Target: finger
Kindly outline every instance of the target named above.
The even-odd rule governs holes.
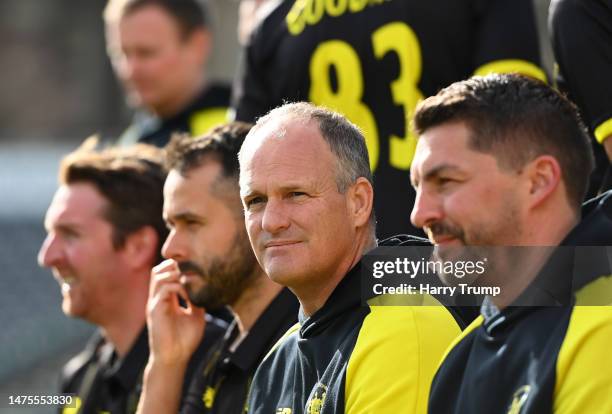
[[[186,309],[189,315],[200,318],[204,320],[205,320],[205,316],[206,312],[205,308],[197,306],[192,303],[188,300],[186,301],[187,305],[187,309]]]
[[[152,274],[155,273],[159,273],[174,269],[175,268],[179,269],[178,268],[178,263],[173,259],[166,259],[152,269]]]
[[[161,287],[169,283],[179,283],[180,279],[180,273],[177,269],[168,271],[152,275],[149,290],[149,297],[155,296]]]
[[[167,312],[168,310],[175,312],[186,313],[188,309],[185,309],[180,306],[178,298],[180,297],[188,302],[188,296],[184,287],[177,283],[167,284],[160,287],[154,297],[149,300],[148,309],[149,313],[152,313],[160,309]]]
[[[188,302],[188,309],[187,307],[186,312],[189,318],[193,320],[198,321],[198,323],[202,325],[202,331],[204,335],[206,328],[206,317],[205,319],[206,311],[204,308],[196,306]]]

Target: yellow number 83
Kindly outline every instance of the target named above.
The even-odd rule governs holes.
[[[310,85],[309,100],[318,105],[322,105],[341,112],[362,129],[369,152],[371,169],[375,172],[379,159],[379,138],[376,120],[370,108],[362,102],[364,86],[363,73],[359,57],[353,48],[347,42],[339,40],[330,40],[320,44],[313,53],[310,63]],[[416,104],[424,97],[417,87],[421,74],[421,55],[419,42],[412,29],[403,22],[392,22],[381,27],[372,34],[372,42],[376,59],[382,59],[388,52],[396,52],[400,66],[399,77],[390,84],[394,104],[404,107],[405,137],[393,135],[389,136],[389,163],[392,167],[403,170],[409,169],[416,146],[416,138],[411,132],[408,125]],[[331,65],[336,69],[337,89],[333,89],[329,75]]]

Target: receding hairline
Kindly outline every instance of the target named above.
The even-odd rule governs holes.
[[[294,126],[293,121],[298,121],[301,127],[311,126],[316,129],[319,136],[335,159],[338,157],[334,154],[330,145],[324,137],[319,124],[315,118],[311,117],[307,114],[287,112],[281,114],[281,116],[269,119],[262,123],[256,123],[251,129],[245,138],[244,142],[238,154],[239,163],[242,164],[245,151],[253,153],[266,142],[271,138],[286,139],[289,128]],[[253,143],[254,137],[262,132],[266,132],[266,128],[275,128],[268,131],[268,133],[262,137],[255,143]]]
[[[76,188],[84,188],[97,196],[102,203],[97,207],[96,214],[100,214],[105,221],[109,221],[105,215],[111,206],[111,201],[100,189],[93,180],[83,179],[78,179],[60,183],[54,193],[49,206],[45,215],[46,220],[46,215],[52,207],[55,207],[59,199],[67,200],[74,196],[74,192]]]

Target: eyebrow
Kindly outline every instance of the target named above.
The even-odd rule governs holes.
[[[202,221],[206,220],[203,217],[190,212],[180,212],[182,213],[175,214],[171,216],[165,214],[163,218],[166,223],[170,222],[185,221]]]
[[[61,224],[55,225],[55,228],[58,230],[66,231],[64,230],[72,231],[76,230],[81,226],[77,223],[63,223]]]
[[[82,226],[78,223],[65,223],[53,224],[49,225],[46,221],[43,224],[46,232],[48,233],[52,231],[63,233],[68,232],[72,233],[80,231]]]
[[[245,192],[240,192],[240,196],[241,200],[243,200],[249,198],[260,196],[262,196],[262,193],[256,190],[249,190]]]
[[[301,190],[306,191],[308,184],[295,184],[291,183],[291,184],[280,186],[274,189],[277,191],[279,191],[282,193],[293,192],[291,191]],[[244,199],[256,196],[267,196],[261,192],[257,190],[250,190],[241,194],[241,198]]]
[[[428,181],[432,180],[435,176],[439,175],[444,172],[450,171],[453,172],[457,172],[461,171],[459,167],[455,165],[445,163],[436,166],[430,169],[426,172],[421,180],[416,179],[411,175],[411,183],[413,187],[417,187],[421,181]]]

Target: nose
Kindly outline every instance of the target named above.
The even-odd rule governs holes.
[[[261,226],[263,230],[273,235],[281,232],[287,229],[290,225],[290,220],[282,200],[273,200],[269,199],[264,209]]]
[[[431,193],[421,187],[417,189],[416,194],[415,203],[412,210],[410,218],[413,225],[418,228],[423,228],[428,226],[432,223],[442,219],[443,213],[441,203],[439,199],[436,195]]]
[[[181,234],[173,228],[169,233],[162,247],[162,254],[164,258],[169,259],[173,259],[177,261],[183,261],[187,259],[188,255],[188,251],[186,242]]]
[[[63,256],[63,252],[61,248],[60,243],[57,236],[51,233],[49,233],[43,242],[39,251],[37,258],[39,266],[44,267],[53,267],[57,265],[61,260]]]

